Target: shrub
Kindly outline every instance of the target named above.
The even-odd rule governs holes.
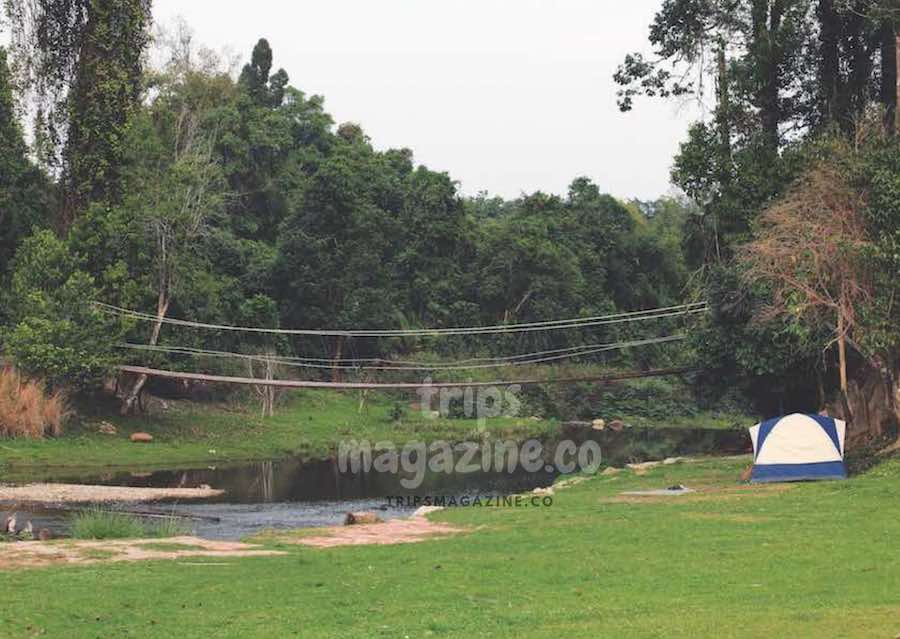
[[[133,515],[97,508],[94,508],[74,514],[70,523],[70,535],[76,539],[100,539],[141,538],[144,533],[144,528],[140,520]]]
[[[189,526],[182,520],[176,517],[167,517],[155,522],[144,523],[140,517],[132,514],[96,507],[76,513],[70,520],[70,535],[76,539],[100,539],[145,538],[163,538],[184,535],[192,532]]]
[[[3,335],[4,348],[20,370],[29,375],[43,379],[51,388],[66,388],[77,391],[98,387],[115,361],[113,347],[121,333],[117,323],[94,307],[91,302],[99,297],[91,277],[80,269],[79,259],[71,254],[66,244],[49,231],[41,231],[24,241],[16,254],[9,289],[4,297],[4,309],[9,327]]]
[[[57,436],[62,433],[63,425],[69,414],[66,398],[60,390],[48,392],[40,381],[26,380],[17,371],[10,367],[0,368],[0,436],[11,437],[28,437],[37,439],[48,435]]]

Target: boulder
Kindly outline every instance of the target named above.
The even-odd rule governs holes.
[[[370,511],[362,511],[360,512],[348,512],[345,518],[344,525],[356,525],[381,523],[382,519],[375,513]]]
[[[142,432],[134,432],[130,437],[130,441],[138,443],[149,443],[153,441],[153,436],[148,433]]]
[[[601,418],[596,418],[591,423],[593,430],[604,430],[606,424],[605,420]]]

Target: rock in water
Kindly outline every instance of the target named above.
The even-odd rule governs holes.
[[[130,437],[130,441],[138,443],[149,443],[153,441],[153,436],[148,433],[142,432],[135,432]]]
[[[348,525],[373,524],[382,522],[382,520],[376,513],[368,511],[361,512],[348,512],[345,518],[344,524]]]

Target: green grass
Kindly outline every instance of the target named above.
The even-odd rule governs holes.
[[[742,488],[736,478],[748,460],[725,460],[658,467],[639,477],[630,472],[600,477],[556,493],[553,507],[513,509],[453,509],[432,516],[472,530],[469,534],[410,545],[312,549],[282,544],[286,556],[230,559],[227,566],[191,567],[172,561],[57,567],[16,572],[0,606],[0,625],[7,636],[92,637],[263,637],[282,636],[366,638],[375,637],[615,637],[619,638],[738,637],[864,638],[896,636],[900,631],[900,502],[897,498],[900,461],[895,458],[850,481]],[[637,502],[616,497],[623,489],[667,486],[676,483],[707,489],[707,493]]]
[[[69,531],[72,538],[101,540],[135,538],[161,538],[177,536],[192,533],[191,528],[185,524],[183,520],[173,517],[168,517],[154,521],[144,521],[141,517],[98,507],[75,513],[70,520]]]
[[[155,406],[151,414],[132,418],[120,418],[113,402],[82,406],[79,422],[69,425],[63,438],[41,440],[0,439],[0,473],[6,481],[32,481],[47,478],[73,479],[123,470],[139,471],[184,468],[296,456],[306,459],[322,459],[332,454],[342,439],[368,439],[372,441],[392,441],[399,446],[412,439],[427,441],[481,439],[485,430],[490,437],[521,439],[551,435],[559,429],[557,420],[524,417],[487,419],[482,425],[473,419],[429,419],[408,407],[410,397],[371,396],[365,411],[359,412],[359,396],[356,392],[303,391],[290,394],[273,418],[261,418],[255,407],[168,401],[166,409]],[[671,425],[680,426],[727,427],[741,421],[738,417],[714,413],[704,413],[688,418],[672,417],[658,421],[638,416],[625,420],[639,426]],[[155,439],[150,445],[129,442],[129,434],[139,431],[149,432]],[[98,429],[103,420],[117,427],[117,435],[102,434]],[[404,409],[399,421],[391,416],[397,404]],[[741,425],[749,425],[753,420],[745,418]]]

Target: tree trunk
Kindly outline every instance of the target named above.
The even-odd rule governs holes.
[[[839,310],[838,315],[838,323],[837,327],[838,337],[839,368],[840,378],[840,389],[842,393],[846,394],[847,390],[847,374],[846,351],[846,338],[844,330],[844,320],[843,315]]]
[[[124,399],[120,412],[123,416],[133,414],[137,406],[140,395],[148,379],[146,374],[138,375],[132,387]],[[156,319],[154,322],[148,344],[154,347],[158,342],[162,325],[168,309],[170,300],[162,290],[159,295]]]
[[[865,17],[857,12],[851,12],[845,19],[845,40],[849,58],[849,63],[846,100],[849,106],[849,115],[845,130],[852,131],[856,120],[865,110],[869,103],[869,96],[875,51],[867,28],[868,23]]]
[[[751,7],[751,16],[753,32],[751,51],[758,76],[755,100],[760,110],[760,116],[763,132],[770,150],[777,151],[779,144],[779,125],[781,121],[781,111],[779,100],[781,77],[781,55],[778,38],[784,11],[784,0],[753,0]]]
[[[900,131],[900,34],[898,34],[895,26],[894,33],[894,55],[895,67],[894,71],[895,87],[893,107],[894,109],[894,131]]]
[[[728,181],[730,177],[731,154],[730,99],[729,80],[727,71],[725,41],[721,39],[717,53],[717,90],[716,123],[719,137],[720,151],[719,181],[724,183]]]
[[[838,402],[829,407],[829,413],[848,421],[846,449],[851,449],[869,444],[883,442],[887,436],[896,436],[900,421],[900,361],[894,361],[881,370],[876,370],[870,366],[858,372],[849,383],[845,401]],[[855,417],[851,424],[848,413]]]
[[[342,355],[344,340],[344,336],[338,335],[336,341],[332,373],[332,382],[341,382],[341,375],[340,362]]]
[[[881,72],[880,101],[884,108],[885,113],[884,128],[889,134],[893,134],[896,128],[896,121],[897,115],[896,111],[898,87],[898,76],[897,71],[900,62],[897,58],[897,37],[893,24],[887,23],[881,28]]]
[[[839,80],[840,76],[839,63],[838,42],[840,27],[837,14],[834,9],[833,0],[820,0],[817,9],[819,24],[820,53],[819,60],[820,109],[823,121],[828,122],[840,121],[841,115],[838,98],[839,94]],[[893,64],[893,55],[890,62]]]

